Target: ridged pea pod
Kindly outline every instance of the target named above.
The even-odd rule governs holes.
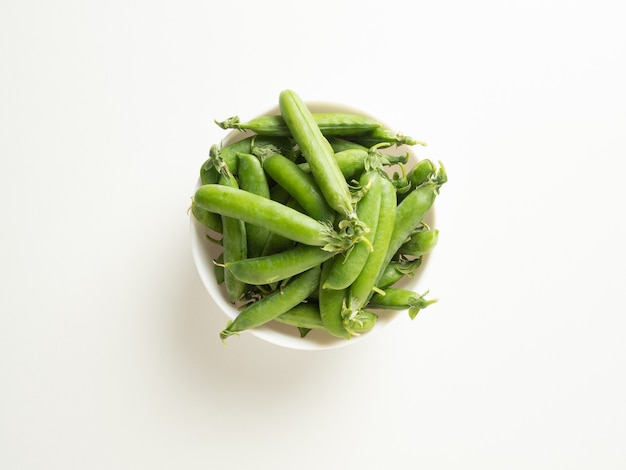
[[[216,213],[205,210],[199,207],[196,203],[192,201],[191,208],[191,212],[195,219],[202,225],[208,228],[217,233],[222,233],[222,219],[220,215]],[[213,239],[210,240],[214,241]]]
[[[385,178],[381,178],[381,194],[379,214],[376,233],[372,243],[373,247],[365,265],[355,280],[350,287],[347,310],[343,315],[348,318],[356,316],[363,306],[365,306],[376,284],[379,272],[383,271],[386,264],[385,257],[395,222],[396,216],[396,197],[395,188],[391,182]]]
[[[366,167],[371,156],[370,150],[363,148],[349,148],[339,151],[334,154],[335,159],[345,179],[349,181],[354,178],[359,178],[362,173],[366,171]],[[408,155],[400,156],[396,156],[379,154],[379,162],[381,166],[386,165],[405,164],[408,160]],[[301,163],[297,166],[306,173],[310,173],[311,169],[309,163]]]
[[[346,289],[326,289],[320,286],[318,298],[320,313],[323,323],[327,331],[333,336],[348,339],[351,335],[344,326],[342,313],[345,307],[346,295]],[[333,260],[328,260],[322,266],[320,284],[323,285],[332,271],[334,264]]]
[[[436,166],[431,160],[423,159],[414,165],[403,180],[404,190],[398,193],[398,201],[401,202],[412,190],[431,179],[436,173]]]
[[[439,192],[440,187],[448,180],[443,166],[440,166],[437,172],[426,182],[422,184],[409,193],[397,207],[395,222],[387,251],[379,277],[381,276],[384,268],[396,254],[401,247],[411,236],[431,208]]]
[[[439,232],[437,229],[431,229],[427,230],[423,230],[417,231],[410,235],[410,238],[399,248],[398,252],[401,254],[416,257],[420,257],[432,251],[438,242]]]
[[[237,261],[224,263],[226,271],[241,281],[253,285],[260,285],[271,284],[294,276],[312,267],[321,265],[325,261],[332,257],[332,253],[319,247],[306,245],[298,245],[292,249],[265,256],[244,259]]]
[[[422,258],[420,257],[411,260],[403,259],[397,261],[393,260],[387,265],[377,283],[376,287],[379,289],[384,289],[393,285],[406,276],[412,276],[415,271],[422,264]]]
[[[224,263],[236,262],[247,258],[247,244],[246,231],[244,222],[230,216],[222,215],[223,238],[222,236],[223,257]],[[247,285],[225,270],[224,275],[224,283],[228,298],[231,302],[235,302],[241,299],[247,291]],[[237,188],[237,183],[234,177],[229,174],[223,174],[218,181],[218,185],[226,186],[230,188]]]
[[[298,211],[272,200],[236,188],[232,188],[221,185],[213,185],[209,184],[199,187],[195,192],[194,201],[202,208],[266,228],[284,237],[307,245],[320,246],[331,252],[337,252],[344,251],[352,245],[353,241],[351,237],[337,232],[330,226]]]
[[[328,136],[340,135],[344,136],[367,133],[381,126],[376,120],[358,113],[328,112],[330,113],[312,113],[313,119],[323,135]],[[282,115],[264,115],[250,120],[246,122],[242,122],[238,116],[234,116],[223,121],[216,121],[216,124],[223,129],[229,129],[248,130],[264,136],[290,136],[291,132]]]
[[[421,310],[438,301],[435,299],[428,300],[424,298],[427,293],[419,294],[411,290],[399,288],[388,288],[380,293],[374,293],[368,305],[368,308],[377,309],[400,310],[408,310],[409,318],[414,319]]]
[[[258,159],[253,155],[241,152],[238,156],[238,179],[240,189],[250,192],[265,198],[270,198],[270,191],[268,181],[265,173]],[[246,232],[248,252],[248,257],[256,257],[261,255],[264,246],[270,232],[267,228],[252,224],[246,222]]]
[[[310,330],[327,330],[321,318],[319,305],[314,303],[301,303],[288,311],[278,316],[274,320],[280,323]],[[378,318],[376,314],[369,312],[363,312],[362,321],[358,324],[353,325],[355,334],[362,334],[371,330],[375,325]]]
[[[366,173],[360,178],[360,185],[366,189],[366,193],[357,204],[357,214],[360,220],[369,226],[370,230],[364,239],[355,245],[344,255],[339,255],[334,259],[332,269],[321,286],[325,289],[346,289],[354,282],[362,270],[371,252],[378,224],[382,187],[382,178],[377,169]]]
[[[262,167],[274,181],[286,190],[300,205],[306,213],[317,220],[333,223],[335,216],[334,211],[327,203],[318,184],[312,176],[300,169],[298,165],[280,154],[273,153],[261,159]]]
[[[327,201],[330,206],[342,215],[347,217],[351,216],[355,217],[350,191],[347,183],[334,157],[334,152],[331,146],[320,130],[311,112],[299,96],[291,90],[283,90],[279,96],[279,105],[281,113],[290,132],[307,162],[310,164],[312,173]]]
[[[356,136],[350,136],[350,140],[351,140],[364,146],[369,147],[381,143],[389,143],[393,145],[409,145],[407,146],[420,145],[425,146],[426,142],[418,141],[411,137],[401,133],[397,133],[391,130],[381,126],[366,133]]]

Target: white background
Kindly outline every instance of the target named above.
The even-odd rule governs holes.
[[[4,0],[0,5],[0,463],[2,469],[388,468],[399,469],[626,469],[625,221],[626,39],[620,2],[602,1],[330,1],[108,2]],[[435,205],[441,237],[422,282],[440,301],[411,322],[406,315],[379,335],[346,348],[317,352],[282,349],[245,334],[224,346],[217,338],[226,321],[201,284],[191,257],[187,209],[198,172],[210,146],[225,135],[212,122],[236,114],[246,118],[275,105],[281,89],[292,88],[304,99],[334,101],[359,107],[429,144],[418,156],[444,161],[450,178]]]

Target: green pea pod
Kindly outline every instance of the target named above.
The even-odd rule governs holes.
[[[294,247],[296,242],[272,231],[270,231],[264,245],[261,256],[265,256],[287,250]],[[287,191],[279,185],[274,185],[270,190],[270,195],[271,199],[287,206],[300,212],[303,212]]]
[[[335,153],[341,152],[346,150],[350,150],[354,149],[367,151],[368,147],[362,145],[346,139],[330,136],[328,140]]]
[[[398,200],[400,202],[414,189],[434,177],[436,173],[436,166],[431,160],[425,159],[415,164],[404,178],[403,183],[405,187],[403,191],[398,193]]]
[[[372,244],[373,248],[368,257],[366,264],[350,287],[350,292],[347,306],[349,310],[344,314],[348,319],[357,315],[361,308],[365,306],[376,284],[379,272],[383,271],[386,265],[385,260],[390,238],[395,224],[396,214],[396,195],[394,186],[387,178],[381,178],[381,198],[379,214],[376,233]]]
[[[294,276],[315,266],[321,265],[325,261],[332,257],[332,253],[319,247],[304,245],[299,245],[289,250],[261,257],[244,259],[232,262],[225,262],[226,272],[230,273],[242,282],[254,285],[262,285],[271,284]]]
[[[360,149],[353,148],[343,150],[335,153],[334,156],[344,177],[348,181],[355,178],[359,178],[362,173],[367,170],[368,161],[371,157],[370,151],[364,148]],[[396,156],[382,154],[378,154],[378,158],[381,166],[386,165],[403,164],[408,161],[408,155]],[[311,171],[309,164],[305,162],[298,165],[300,169],[307,173]]]
[[[410,235],[410,237],[399,249],[399,253],[405,255],[416,257],[420,257],[432,251],[438,242],[439,235],[439,231],[435,229],[431,229],[429,230],[423,230],[417,231]]]
[[[212,184],[217,182],[220,172],[217,167],[220,165],[226,165],[230,173],[235,176],[238,176],[238,153],[248,154],[252,153],[253,146],[273,146],[286,154],[293,150],[293,143],[287,138],[263,137],[252,135],[236,141],[230,144],[221,147],[215,144],[211,147],[208,158],[202,165],[200,171],[200,179],[202,184]]]
[[[209,184],[200,186],[195,192],[194,201],[202,208],[263,227],[287,238],[305,244],[315,246],[321,246],[326,250],[334,253],[344,251],[354,244],[354,237],[350,234],[336,231],[329,225],[277,202],[240,189],[227,187],[223,185],[213,185]]]
[[[263,249],[262,256],[266,256],[288,250],[296,246],[296,242],[283,236],[273,232],[270,232]],[[287,193],[288,199],[285,203],[286,206],[304,214],[304,211],[298,203]]]
[[[217,145],[213,145],[211,149],[209,158],[204,162],[200,169],[200,178],[201,184],[216,184],[219,178],[219,173],[216,164],[216,153],[219,152]]]
[[[266,198],[270,198],[270,191],[266,175],[258,159],[254,155],[241,153],[238,156],[238,165],[239,185],[240,189],[253,193]],[[255,257],[260,256],[267,239],[270,232],[267,228],[261,227],[257,225],[246,223],[246,232],[248,252],[248,257]]]
[[[422,263],[422,258],[420,257],[411,260],[403,259],[396,261],[391,261],[385,268],[382,275],[378,281],[377,286],[378,289],[384,289],[390,287],[398,282],[406,276],[412,276],[415,271]]]
[[[193,216],[199,223],[217,233],[222,233],[222,219],[220,215],[216,213],[205,210],[200,207],[194,202],[192,200],[191,211]]]
[[[216,144],[212,146],[209,153],[209,157],[203,164],[200,171],[200,177],[202,184],[209,184],[216,183],[219,177],[224,171],[224,165],[232,175],[237,175],[238,171],[238,153],[250,153],[252,140],[251,136],[228,145],[221,148]]]
[[[327,203],[317,183],[311,175],[306,173],[299,168],[298,165],[287,158],[277,153],[272,153],[262,159],[262,167],[276,183],[285,189],[302,207],[307,214],[318,220],[332,223],[335,217],[334,211]]]
[[[423,159],[414,165],[407,175],[407,179],[413,188],[415,188],[428,181],[436,174],[436,165],[432,161],[427,159]]]
[[[349,218],[356,217],[352,204],[351,194],[347,183],[334,157],[334,152],[328,141],[321,132],[312,114],[300,97],[294,92],[290,90],[285,90],[280,93],[279,104],[281,114],[295,141],[298,145],[306,161],[310,164],[312,173],[329,205],[340,214]]]
[[[394,288],[387,288],[381,293],[374,293],[371,298],[368,304],[368,308],[377,309],[402,310],[407,310],[411,319],[414,319],[421,310],[436,302],[437,299],[428,300],[424,298],[427,293],[419,294],[408,289]]]
[[[325,289],[346,289],[354,282],[362,270],[371,252],[378,224],[382,187],[381,176],[377,170],[373,170],[364,174],[360,180],[360,185],[367,189],[365,194],[357,204],[357,215],[359,219],[370,227],[370,231],[362,241],[354,245],[350,251],[343,256],[336,257],[333,261],[333,267],[321,286]]]
[[[318,304],[304,302],[297,305],[286,312],[276,317],[273,321],[301,328],[321,330],[325,329],[324,325],[322,321]]]
[[[357,149],[347,149],[334,154],[334,156],[341,172],[345,179],[348,181],[352,179],[364,171],[364,162],[368,154],[367,150]],[[311,174],[311,167],[308,162],[298,163],[298,166],[304,173]]]
[[[342,313],[345,307],[346,295],[346,289],[326,289],[320,286],[318,293],[319,308],[322,321],[326,329],[332,336],[349,339],[350,334],[344,326]],[[334,264],[333,260],[327,260],[322,266],[320,284],[324,285],[333,270]]]
[[[319,286],[320,274],[320,266],[318,265],[306,271],[290,280],[281,290],[277,290],[254,302],[245,307],[231,323],[220,333],[220,337],[223,341],[230,336],[237,333],[266,324],[280,315],[288,311],[303,301]]]
[[[326,136],[337,135],[349,135],[366,133],[375,129],[381,125],[375,120],[366,116],[356,113],[328,112],[330,113],[313,113],[312,117],[314,121],[319,128],[321,133]],[[238,116],[234,116],[224,121],[219,122],[215,121],[217,125],[223,129],[229,129],[248,130],[254,132],[259,135],[270,136],[288,136],[292,134],[282,115],[263,115],[243,123]]]
[[[200,178],[201,184],[217,184],[220,176],[220,166],[225,164],[218,146],[214,145],[210,147],[209,158],[202,164],[200,171]],[[198,222],[214,231],[218,233],[222,233],[222,219],[221,215],[214,212],[208,211],[200,207],[192,200],[191,212]]]
[[[344,316],[344,326],[352,336],[357,336],[371,330],[374,326],[378,318],[377,315],[364,309],[360,309],[356,314],[349,317]]]
[[[289,249],[294,248],[295,242],[285,237],[273,232],[270,232],[263,247],[262,251],[261,256],[266,256],[285,251]]]
[[[321,318],[319,305],[314,303],[301,303],[288,311],[280,315],[274,319],[275,321],[300,328],[304,328],[312,330],[327,330]],[[354,326],[354,330],[356,334],[362,334],[371,330],[374,326],[378,317],[376,314],[369,312],[364,312],[363,319],[359,324]]]
[[[222,215],[223,238],[222,236],[223,256],[224,264],[236,262],[246,259],[247,255],[247,246],[246,231],[244,222],[230,216]],[[238,279],[231,273],[226,270],[224,272],[224,283],[228,298],[232,303],[242,299],[247,291],[247,285]],[[219,185],[226,186],[230,188],[237,188],[237,183],[234,177],[229,174],[223,174],[219,180]]]
[[[382,275],[384,268],[396,254],[400,248],[407,240],[416,229],[432,206],[439,192],[440,187],[447,181],[447,176],[444,169],[441,165],[436,174],[428,181],[411,191],[397,207],[395,222],[386,255],[379,274],[379,279]]]
[[[299,153],[297,146],[291,137],[279,137],[255,135],[253,138],[251,146],[251,154],[256,155],[258,151],[262,152],[266,149],[272,149],[276,152],[279,153],[293,161]]]
[[[369,148],[374,145],[381,143],[388,143],[394,145],[406,145],[410,146],[419,145],[426,146],[425,142],[418,141],[409,136],[398,133],[384,127],[379,127],[368,132],[358,135],[350,136],[350,140]]]

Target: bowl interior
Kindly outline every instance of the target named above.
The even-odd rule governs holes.
[[[377,323],[371,331],[347,340],[334,337],[320,330],[312,330],[303,339],[295,327],[274,322],[246,331],[240,334],[251,334],[269,343],[288,348],[306,350],[318,350],[342,347],[357,343],[380,333],[401,315],[408,315],[403,311],[378,310],[371,310],[378,315]],[[214,267],[214,261],[220,254],[222,248],[207,239],[207,235],[214,237],[218,236],[199,223],[190,214],[190,230],[192,254],[199,275],[205,287],[218,307],[226,316],[224,326],[226,326],[227,318],[233,320],[240,310],[228,300],[223,286],[217,283]],[[358,109],[340,104],[315,102],[306,104],[312,112],[354,112],[378,118]],[[417,283],[426,270],[429,256],[425,255],[422,263],[413,276],[402,279],[396,286],[417,289]],[[414,148],[403,147],[392,147],[384,151],[396,155],[402,155],[409,151],[408,169],[418,161]],[[230,131],[222,141],[222,145],[228,145],[246,137],[248,133],[237,131]],[[278,106],[262,112],[256,115],[279,114]],[[434,213],[433,207],[426,218],[426,222],[433,227]],[[196,189],[200,184],[199,178],[195,185]],[[385,121],[379,120],[384,126]],[[227,341],[233,341],[233,337]]]

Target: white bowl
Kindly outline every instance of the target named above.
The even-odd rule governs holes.
[[[334,337],[321,330],[312,330],[302,339],[297,328],[276,322],[271,322],[262,326],[239,333],[241,334],[251,334],[269,343],[288,348],[304,350],[322,350],[349,346],[379,334],[392,322],[405,315],[408,321],[407,311],[372,310],[378,317],[376,324],[372,330],[348,340]],[[190,214],[190,228],[192,255],[201,280],[211,297],[226,316],[224,320],[224,328],[228,319],[233,320],[240,310],[227,299],[224,287],[218,284],[215,276],[214,261],[220,254],[222,248],[206,239],[206,234],[216,235],[199,223]],[[307,105],[312,112],[351,112],[363,114],[375,118],[384,125],[384,121],[361,110],[337,103],[307,102]],[[404,287],[417,291],[419,279],[423,276],[428,264],[428,255],[425,255],[421,264],[412,277],[405,277],[393,287]],[[408,171],[418,160],[414,152],[415,148],[403,146],[399,148],[393,147],[387,151],[396,155],[403,155],[409,151]],[[247,137],[249,133],[238,131],[230,131],[222,141],[222,145],[227,145]],[[434,220],[434,207],[425,218],[431,227]],[[274,107],[257,115],[278,114],[278,107]],[[219,342],[219,331],[215,331],[215,339]],[[227,341],[231,342],[236,337],[231,337]],[[196,188],[201,184],[198,178]],[[407,130],[407,135],[413,135]],[[203,163],[198,161],[198,167]],[[391,170],[398,169],[394,166]]]

